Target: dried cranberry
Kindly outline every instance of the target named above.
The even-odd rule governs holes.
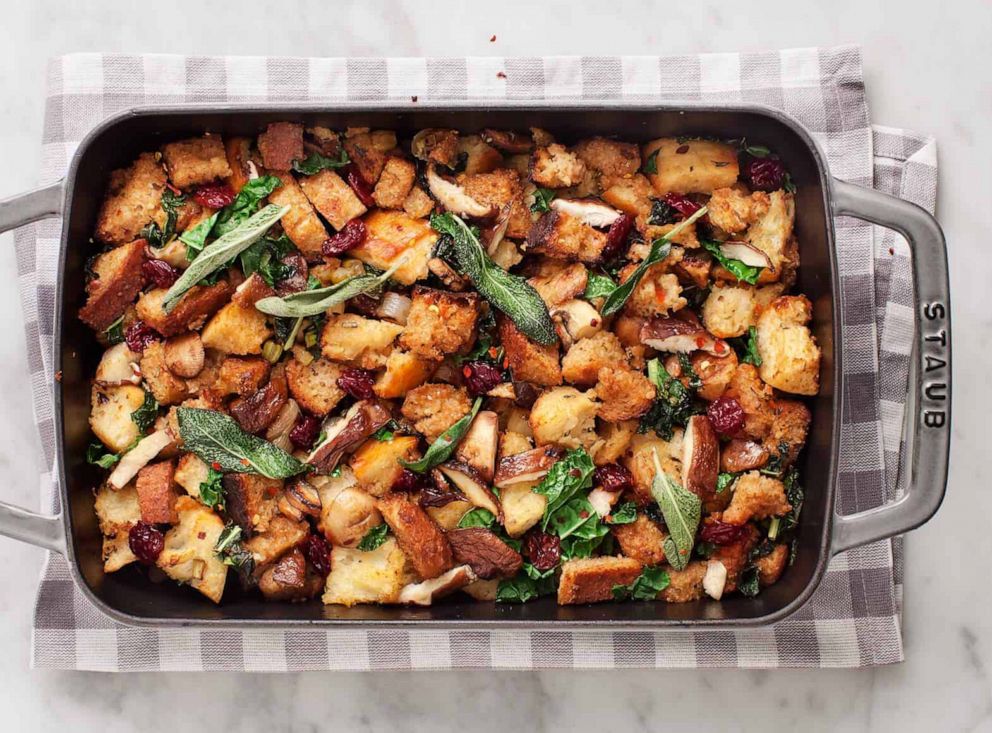
[[[364,243],[367,237],[367,227],[361,219],[352,219],[338,232],[324,241],[321,250],[323,255],[327,257],[334,257],[357,247]]]
[[[356,165],[352,163],[345,168],[346,179],[349,185],[363,204],[368,208],[375,206],[375,201],[373,197],[373,187],[364,177]]]
[[[610,259],[619,253],[626,242],[634,223],[634,217],[628,214],[623,214],[613,222],[608,231],[606,242],[601,255],[602,259]]]
[[[630,471],[625,467],[615,463],[599,466],[594,473],[594,483],[600,486],[605,490],[614,493],[629,489],[633,487],[634,480]]]
[[[225,184],[216,184],[199,187],[192,195],[194,200],[202,206],[214,209],[219,209],[232,203],[235,199],[236,195],[232,188]]]
[[[158,288],[169,288],[175,282],[178,277],[178,271],[168,263],[162,260],[150,259],[142,263],[142,273],[145,278],[150,281]]]
[[[683,195],[669,192],[663,197],[663,201],[669,206],[681,214],[683,218],[687,218],[700,209],[701,205],[695,202]]]
[[[555,567],[559,562],[561,555],[560,540],[558,536],[534,529],[525,536],[523,548],[535,569],[543,572]]]
[[[319,433],[321,424],[319,418],[305,413],[301,413],[289,434],[290,441],[299,449],[307,450],[311,448]]]
[[[487,362],[481,361],[471,361],[464,365],[462,371],[467,389],[473,397],[484,394],[503,381],[503,371]]]
[[[331,570],[331,562],[330,558],[331,550],[331,545],[324,536],[316,534],[310,534],[304,542],[302,547],[304,554],[309,562],[321,576],[326,578],[329,574]]]
[[[142,353],[149,344],[160,339],[159,334],[152,328],[142,321],[136,321],[127,328],[124,333],[124,338],[127,345],[130,350],[137,353]]]
[[[393,483],[391,488],[393,491],[409,493],[425,488],[427,483],[423,475],[415,473],[408,469],[403,469],[396,479]]]
[[[349,308],[353,311],[369,317],[375,316],[380,304],[380,300],[367,293],[362,293],[349,300]]]
[[[307,287],[308,277],[308,266],[306,260],[302,254],[297,251],[287,255],[280,260],[281,264],[286,267],[286,275],[275,283],[275,289],[280,296],[301,291]]]
[[[356,399],[371,399],[374,395],[373,387],[375,379],[373,373],[368,370],[357,368],[350,368],[345,370],[337,380],[337,385],[349,395]]]
[[[700,539],[704,541],[717,545],[728,545],[739,541],[745,537],[747,532],[746,524],[739,526],[726,523],[717,520],[706,524],[702,528],[700,532]]]
[[[129,529],[128,544],[130,549],[140,562],[149,565],[153,565],[164,548],[164,534],[151,524],[140,521]]]
[[[766,157],[762,158],[750,158],[744,163],[743,176],[752,189],[770,192],[782,188],[785,179],[786,171],[783,162],[777,158]]]
[[[744,427],[745,419],[745,413],[741,405],[736,399],[728,397],[720,397],[707,407],[707,415],[715,430],[722,435],[729,436],[735,435]]]

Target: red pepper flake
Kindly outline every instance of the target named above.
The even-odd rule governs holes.
[[[246,466],[250,465],[250,463],[247,458],[242,458],[240,462],[241,462],[241,464]]]
[[[703,347],[706,343],[706,338],[702,336],[697,336],[696,341],[697,348],[702,349]]]
[[[202,531],[198,533],[198,539],[202,540],[206,538],[206,533]]]
[[[687,144],[683,144],[676,149],[675,154],[686,154],[690,150],[690,146]]]
[[[467,378],[472,376],[472,371],[470,367],[466,366],[464,366],[462,370],[463,376]]]
[[[273,497],[277,494],[278,490],[277,487],[273,486],[268,486],[266,489],[266,493],[269,497]]]
[[[580,518],[584,519],[588,519],[589,515],[590,516],[588,511],[584,510],[581,510],[579,514]]]
[[[496,73],[497,78],[502,79],[506,79],[507,75],[503,72],[501,71]]]
[[[221,463],[215,461],[211,463],[211,468],[216,471],[220,471],[221,469]]]
[[[182,195],[182,191],[167,181],[166,186],[174,195],[178,196]]]
[[[488,350],[488,352],[487,352],[490,357],[495,359],[497,357],[498,351],[496,347],[491,346]]]
[[[496,41],[496,36],[495,34],[491,36],[490,41],[491,43]]]

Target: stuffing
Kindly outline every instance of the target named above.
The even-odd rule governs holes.
[[[94,380],[98,384],[102,386],[117,386],[123,384],[140,384],[141,380],[140,370],[138,364],[140,356],[128,348],[127,344],[122,342],[111,347],[105,351],[97,367]]]
[[[559,583],[557,597],[559,605],[572,605],[615,600],[611,590],[617,585],[628,586],[639,576],[642,568],[642,564],[633,558],[604,556],[569,560],[562,564],[562,571]]]
[[[616,422],[601,422],[598,428],[599,440],[592,445],[591,456],[597,466],[618,462],[627,451],[634,436],[637,432],[638,421],[634,420]]]
[[[706,252],[699,250],[685,250],[673,268],[674,272],[683,286],[692,286],[703,290],[709,286],[709,281],[713,263],[712,257]]]
[[[443,432],[455,422],[470,412],[472,403],[465,389],[446,384],[427,384],[408,391],[404,399],[401,411],[403,416],[412,423],[417,431],[424,435],[428,442],[432,442]]]
[[[736,183],[739,173],[738,157],[736,148],[726,143],[700,139],[682,140],[675,138],[663,138],[646,143],[641,154],[645,164],[654,157],[657,172],[646,174],[658,194],[672,193],[709,193],[716,189],[732,186]]]
[[[504,238],[500,240],[495,249],[490,255],[490,259],[498,266],[503,269],[508,271],[523,260],[523,254],[518,247],[512,240]]]
[[[170,179],[175,186],[181,189],[213,182],[218,179],[230,176],[232,172],[227,161],[224,145],[220,137],[210,135],[197,138],[192,138],[167,144],[162,147],[162,154]]]
[[[203,345],[199,335],[195,331],[171,338],[165,341],[163,347],[163,357],[166,368],[173,374],[179,377],[194,378],[202,371],[206,364],[206,357]]]
[[[105,572],[114,572],[131,563],[137,559],[129,547],[129,530],[141,520],[141,513],[137,492],[133,483],[130,483],[118,491],[105,484],[101,485],[95,492],[94,508],[99,522],[100,531],[103,536],[102,555]]]
[[[404,570],[407,560],[395,539],[390,538],[376,549],[368,552],[337,546],[333,547],[331,557],[331,572],[327,577],[322,600],[324,604],[350,606],[362,603],[395,603],[404,584]]]
[[[683,309],[688,303],[682,295],[682,289],[675,274],[666,271],[667,264],[663,262],[649,267],[635,288],[625,306],[625,310],[628,314],[647,318],[668,314]],[[624,267],[619,274],[620,283],[626,282],[632,275],[636,267],[633,263]]]
[[[156,562],[157,566],[173,579],[190,585],[215,603],[220,603],[226,581],[228,567],[216,553],[214,549],[224,527],[224,520],[191,497],[180,497],[176,504],[178,523],[165,534],[164,547]]]
[[[235,193],[240,192],[244,185],[250,180],[252,163],[252,141],[249,137],[234,136],[225,138],[224,146],[226,158],[232,174],[225,180]]]
[[[713,335],[719,338],[730,338],[744,335],[755,322],[755,290],[749,286],[714,285],[702,307],[702,321],[707,330]]]
[[[677,571],[671,568],[667,570],[670,582],[667,588],[661,592],[660,597],[665,601],[671,603],[685,603],[701,599],[704,594],[703,581],[707,568],[707,563],[700,561],[691,561],[683,571]]]
[[[723,589],[724,593],[734,592],[737,588],[740,574],[749,563],[751,553],[760,536],[758,530],[751,525],[747,525],[741,537],[730,543],[714,546],[709,558],[712,561],[717,561],[723,564],[727,574]],[[712,517],[719,518],[719,512]]]
[[[179,495],[175,488],[173,480],[176,466],[171,459],[147,465],[138,471],[136,482],[136,488],[142,521],[151,524],[172,524],[178,520],[175,505]]]
[[[283,481],[276,479],[271,479],[257,474],[227,473],[222,480],[225,497],[225,506],[231,520],[242,528],[246,537],[251,537],[258,531],[265,531],[276,510],[276,498],[282,489]]]
[[[425,580],[439,576],[454,565],[452,550],[444,533],[417,503],[411,501],[409,497],[401,494],[389,494],[377,501],[377,507],[395,536],[400,547],[411,563],[420,579]]]
[[[637,173],[630,177],[625,177],[612,181],[611,185],[603,191],[602,198],[606,203],[623,212],[635,217],[638,229],[643,233],[643,229],[647,226],[652,207],[652,197],[656,195],[654,190],[647,178],[641,174]]]
[[[345,396],[345,392],[338,386],[337,381],[344,371],[342,367],[334,362],[322,357],[305,364],[295,358],[288,361],[286,365],[286,376],[290,393],[303,410],[311,414],[322,417],[330,413]]]
[[[165,215],[161,208],[162,193],[167,183],[166,172],[154,153],[143,153],[129,168],[114,171],[111,175],[107,193],[97,218],[95,237],[99,242],[116,245],[130,243],[138,237],[143,227]]]
[[[617,542],[623,555],[633,559],[644,565],[659,565],[665,561],[665,555],[663,547],[667,534],[659,528],[655,522],[643,514],[639,514],[633,523],[612,526],[611,531]]]
[[[641,166],[640,152],[636,144],[625,143],[600,137],[596,137],[582,141],[574,147],[573,152],[585,164],[586,168],[592,170],[599,176],[601,185],[606,189],[614,180],[629,178],[637,174]]]
[[[459,134],[456,130],[437,128],[429,128],[419,131],[412,142],[412,151],[415,157],[421,160],[432,162],[449,167],[454,167],[458,160]]]
[[[550,188],[562,188],[576,185],[581,181],[585,173],[585,163],[574,153],[569,151],[562,145],[556,143],[545,147],[536,149],[532,155],[530,166],[530,177],[537,185]]]
[[[119,453],[130,447],[139,436],[138,426],[132,419],[131,415],[145,403],[146,393],[142,388],[132,385],[125,385],[106,387],[94,384],[91,397],[91,410],[89,418],[90,427],[98,439],[114,453]]]
[[[764,270],[760,282],[780,279],[786,270],[793,270],[798,264],[798,257],[792,237],[795,213],[795,207],[793,195],[780,190],[770,193],[767,210],[748,228],[745,238],[748,242],[763,251],[769,258],[775,271]]]
[[[224,279],[212,285],[196,285],[181,297],[170,312],[166,313],[162,306],[167,290],[163,288],[155,288],[144,293],[137,299],[136,308],[138,318],[166,337],[170,337],[189,330],[196,330],[218,309],[229,299],[232,291],[231,285]]]
[[[308,572],[306,558],[301,550],[295,549],[287,553],[263,571],[258,581],[258,588],[267,601],[303,601],[311,598],[324,586],[324,579],[312,569]]]
[[[409,391],[425,383],[437,367],[437,362],[423,358],[413,353],[395,347],[387,358],[384,371],[377,376],[374,388],[375,393],[379,398],[390,399],[402,398]]]
[[[300,545],[306,538],[310,531],[309,526],[305,521],[295,521],[279,514],[272,517],[264,529],[255,534],[243,542],[244,549],[252,554],[256,566],[263,566],[275,560],[291,549]]]
[[[512,239],[522,239],[527,236],[531,223],[530,211],[524,201],[524,194],[519,175],[515,171],[503,168],[490,173],[464,174],[457,176],[456,182],[464,189],[467,194],[480,203],[493,206],[500,210],[510,205],[510,217],[505,236]]]
[[[368,235],[361,245],[349,251],[350,256],[381,270],[387,270],[402,259],[403,263],[392,276],[395,281],[404,285],[411,285],[428,276],[427,263],[432,249],[438,238],[437,234],[424,219],[413,218],[402,212],[375,210],[364,219]]]
[[[583,393],[572,387],[556,387],[545,392],[537,399],[532,407],[529,421],[537,446],[556,444],[568,449],[580,448],[590,449],[598,440],[595,428],[595,417],[599,407],[593,389]]]
[[[290,210],[281,218],[280,223],[286,235],[308,259],[320,260],[322,244],[328,237],[328,233],[307,196],[292,174],[287,171],[274,173],[282,182],[268,197],[270,203],[280,206],[289,206]]]
[[[694,352],[690,357],[691,367],[701,383],[696,392],[698,397],[707,401],[714,401],[723,395],[737,368],[738,358],[735,351],[731,350],[726,356],[718,357],[703,351]]]
[[[425,359],[440,360],[446,355],[459,353],[468,349],[475,340],[475,327],[479,312],[479,296],[474,293],[454,293],[418,286],[412,290],[412,303],[405,328],[400,338],[400,346]]]
[[[312,205],[331,225],[336,230],[341,230],[350,221],[365,214],[367,209],[349,185],[334,170],[324,169],[313,175],[302,177],[299,184],[305,195]]]
[[[205,462],[193,453],[184,453],[179,460],[172,479],[191,496],[200,500],[200,488],[202,484],[208,481],[210,468]]]
[[[390,322],[364,318],[356,314],[343,314],[328,317],[321,336],[321,346],[323,355],[331,360],[350,363],[365,369],[377,369],[385,364],[394,340],[403,331],[403,327]]]
[[[789,512],[792,508],[786,497],[783,482],[755,471],[751,471],[741,476],[733,485],[733,494],[730,504],[723,513],[723,522],[740,526],[753,519],[762,519],[773,516],[781,516]]]
[[[332,544],[347,547],[357,547],[369,530],[382,524],[382,516],[375,507],[375,499],[357,486],[356,478],[349,467],[343,465],[339,476],[316,477],[311,475],[308,479],[316,485],[321,501],[321,509],[317,527]]]
[[[412,162],[396,157],[390,157],[387,161],[374,191],[373,196],[377,205],[382,208],[397,209],[403,209],[406,200],[412,189],[416,176],[416,168]]]
[[[588,283],[588,271],[585,265],[581,263],[566,263],[559,260],[544,258],[539,263],[536,273],[528,279],[528,283],[536,290],[549,308],[553,308],[575,298],[580,297],[584,292]]]
[[[386,165],[387,159],[386,152],[396,147],[396,138],[394,134],[386,131],[362,132],[346,137],[344,147],[350,159],[360,175],[369,186],[375,187]]]
[[[720,188],[713,191],[707,205],[709,221],[715,226],[729,234],[733,234],[743,231],[757,219],[763,216],[767,213],[770,203],[769,195],[761,190],[749,194],[738,186]]]
[[[289,171],[294,160],[300,160],[304,158],[303,132],[303,125],[298,123],[282,122],[277,122],[268,125],[267,129],[258,136],[258,149],[261,154],[264,167],[271,171]]]
[[[601,403],[598,415],[603,421],[621,421],[636,418],[647,412],[653,403],[656,396],[656,388],[642,372],[613,365],[601,368],[599,372],[595,392]]]
[[[376,498],[387,494],[404,469],[398,461],[403,460],[410,462],[420,459],[418,447],[419,439],[415,436],[397,436],[389,440],[368,439],[351,457],[349,463],[360,488]]]
[[[232,301],[221,308],[206,324],[201,334],[201,339],[204,346],[227,354],[240,355],[260,354],[264,343],[272,334],[264,314],[251,305],[245,305]]]
[[[152,394],[161,405],[169,405],[181,403],[188,396],[189,392],[185,380],[175,376],[166,366],[165,359],[165,348],[162,342],[154,341],[144,348],[140,360],[140,368],[142,376]]]
[[[87,303],[80,311],[79,317],[85,323],[98,331],[105,330],[122,315],[140,291],[144,283],[142,266],[146,259],[144,240],[138,240],[118,247],[98,256],[93,262],[91,268],[96,276],[86,284]]]
[[[773,301],[762,313],[757,322],[757,344],[762,363],[758,370],[761,378],[771,386],[786,392],[803,395],[816,395],[819,389],[819,372],[821,352],[807,325],[812,318],[812,306],[805,296],[782,296]]]
[[[420,219],[428,217],[433,210],[434,206],[434,201],[423,189],[418,186],[414,186],[404,200],[401,208],[409,217]]]
[[[543,213],[527,234],[528,251],[548,256],[555,259],[595,263],[600,260],[607,243],[607,235],[584,223],[580,218],[555,210]]]
[[[592,336],[578,341],[571,347],[562,359],[561,368],[563,378],[568,383],[583,386],[592,386],[598,382],[600,369],[623,369],[627,367],[626,353],[615,335],[608,331],[600,331]]]
[[[227,357],[220,364],[216,381],[209,388],[221,398],[233,394],[245,396],[257,391],[268,379],[271,366],[263,357]]]
[[[501,315],[498,319],[498,329],[501,342],[505,352],[506,365],[515,380],[542,386],[554,386],[562,383],[562,375],[559,360],[557,343],[545,346],[533,341],[523,334],[511,320]]]
[[[770,553],[755,560],[755,564],[758,568],[759,580],[760,587],[766,587],[775,583],[781,576],[786,566],[789,555],[789,549],[787,545],[778,543]]]

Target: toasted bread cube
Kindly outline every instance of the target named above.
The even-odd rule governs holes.
[[[639,514],[633,523],[612,526],[611,530],[619,545],[623,555],[633,559],[644,565],[659,565],[665,561],[665,554],[663,548],[663,544],[667,535],[649,518],[643,514]]]
[[[537,185],[552,188],[562,188],[576,185],[581,182],[586,170],[585,163],[574,153],[569,151],[562,145],[555,143],[545,147],[536,149],[532,155],[530,166],[530,177]]]
[[[780,544],[775,546],[771,553],[757,559],[754,564],[758,567],[759,579],[759,584],[762,588],[773,584],[778,581],[784,571],[788,560],[789,552],[788,546],[784,544]]]
[[[504,527],[509,537],[520,537],[541,520],[547,507],[548,500],[546,496],[536,493],[532,490],[536,483],[521,482],[504,487],[501,491],[500,500],[504,515]]]
[[[704,326],[713,335],[719,338],[730,338],[744,335],[755,322],[755,297],[753,288],[745,286],[736,286],[715,284],[703,305],[701,314]]]
[[[683,309],[688,303],[682,295],[682,288],[676,275],[665,271],[665,262],[648,268],[632,293],[625,307],[625,312],[631,315],[647,318],[660,315],[664,315]],[[619,274],[620,283],[626,282],[632,275],[637,266],[632,263],[624,267]]]
[[[766,254],[771,262],[773,270],[765,269],[759,282],[780,279],[786,270],[791,269],[798,265],[798,257],[793,240],[793,235],[795,212],[795,202],[792,194],[779,190],[768,194],[768,205],[764,213],[757,217],[747,230],[745,238],[752,245]]]
[[[132,420],[132,414],[144,404],[146,392],[138,386],[128,385],[109,387],[94,385],[92,390],[91,409],[89,420],[90,427],[99,440],[113,452],[120,453],[129,447],[139,435],[138,425]]]
[[[656,173],[646,173],[658,195],[670,192],[684,193],[709,193],[716,189],[734,185],[737,181],[739,170],[737,151],[734,147],[725,143],[707,140],[692,140],[681,142],[675,138],[662,138],[647,143],[642,150],[643,161],[647,161],[656,153]]]
[[[736,368],[725,391],[725,396],[735,399],[743,408],[745,415],[745,422],[743,433],[748,437],[758,440],[765,438],[769,433],[772,421],[771,402],[774,395],[772,388],[763,382],[758,374],[758,370],[751,364],[741,363]]]
[[[783,391],[803,395],[816,395],[819,389],[819,371],[821,352],[807,325],[812,317],[812,307],[806,296],[780,296],[763,311],[757,322],[757,344],[762,363],[759,369],[760,376],[768,384]]]
[[[592,446],[591,453],[595,465],[599,466],[617,462],[625,455],[638,428],[638,421],[634,420],[617,422],[604,422],[599,425],[598,430],[599,440]]]
[[[458,138],[458,156],[465,156],[465,162],[464,173],[469,174],[487,173],[503,166],[503,159],[499,151],[487,143],[478,135],[470,135]]]
[[[137,240],[128,244],[124,244],[97,257],[91,266],[97,277],[89,282],[86,287],[88,296],[86,305],[80,310],[79,316],[82,321],[98,331],[103,331],[121,316],[140,291],[143,284],[142,265],[146,258],[144,240]]]
[[[129,545],[129,531],[142,517],[136,489],[133,481],[120,490],[114,490],[107,484],[103,484],[96,490],[94,508],[99,521],[99,528],[103,536],[102,551],[105,572],[114,572],[137,560]]]
[[[519,175],[516,171],[505,168],[500,168],[489,173],[465,174],[459,175],[456,180],[469,196],[483,204],[493,206],[502,211],[506,206],[510,206],[510,217],[505,236],[511,239],[522,239],[526,237],[531,225],[530,211],[524,201],[524,192]]]
[[[258,135],[258,149],[262,156],[262,161],[265,168],[271,171],[289,171],[294,160],[304,159],[303,130],[303,125],[299,123],[281,122],[268,124],[266,131]]]
[[[226,181],[235,193],[239,192],[250,179],[251,171],[251,152],[252,140],[247,137],[228,137],[224,143],[226,159],[231,170],[231,174]]]
[[[301,178],[300,186],[306,196],[316,209],[336,230],[340,230],[350,221],[365,214],[367,209],[349,185],[334,170],[324,169],[313,175]]]
[[[769,194],[760,190],[749,194],[737,186],[715,189],[707,203],[708,216],[711,223],[728,234],[734,234],[745,230],[757,219],[767,213],[770,204]]]
[[[171,459],[147,465],[137,473],[136,486],[142,521],[151,524],[174,523],[179,519],[174,505],[179,496],[173,484],[175,465]]]
[[[139,355],[129,349],[126,343],[122,342],[112,346],[104,352],[98,365],[94,378],[95,382],[103,386],[117,386],[123,384],[140,384],[141,379],[140,370],[138,366]]]
[[[723,514],[723,521],[729,524],[742,525],[753,519],[762,519],[773,516],[781,516],[789,512],[792,508],[786,497],[783,482],[755,471],[751,471],[743,475],[734,483],[732,501]]]
[[[703,351],[694,352],[690,357],[691,366],[702,384],[697,390],[697,396],[706,401],[714,401],[723,395],[733,376],[738,366],[738,359],[735,351],[731,350],[726,356],[718,357]]]
[[[416,168],[412,162],[396,157],[390,157],[387,161],[380,178],[374,190],[373,196],[377,205],[382,208],[403,209],[406,200],[412,189],[416,176]]]
[[[199,334],[195,332],[191,332],[167,340],[164,344],[163,354],[165,365],[171,373],[179,377],[192,378],[197,376],[205,366],[205,352]]]
[[[409,216],[415,218],[426,218],[432,213],[434,206],[434,201],[423,189],[418,186],[413,186],[409,193],[404,200],[402,206],[403,211]]]
[[[261,388],[268,378],[271,366],[266,360],[260,357],[227,357],[221,362],[218,372],[218,377],[210,389],[218,395],[223,397],[233,394],[244,396],[250,395]]]
[[[463,516],[474,508],[469,501],[455,500],[447,503],[439,507],[425,507],[425,511],[438,526],[446,532],[454,530],[458,528],[458,524]]]
[[[401,494],[388,494],[378,500],[376,505],[395,536],[400,547],[408,558],[421,579],[425,580],[436,577],[450,569],[454,564],[451,547],[444,533],[418,504]]]
[[[365,132],[349,136],[344,140],[344,146],[352,162],[357,168],[363,179],[372,187],[376,186],[386,164],[387,157],[385,152],[396,146],[395,134],[383,131],[378,131],[373,133]],[[392,144],[390,145],[390,135]]]
[[[411,390],[425,383],[437,367],[437,362],[423,358],[411,352],[405,351],[395,347],[387,359],[384,371],[377,377],[374,387],[375,394],[380,398],[393,399],[402,397]]]
[[[368,552],[337,546],[333,547],[331,557],[331,572],[327,578],[322,600],[324,604],[350,606],[362,603],[393,603],[397,601],[400,591],[405,583],[404,570],[407,560],[395,539],[390,538],[376,549]]]
[[[244,549],[251,553],[257,566],[262,566],[272,562],[293,548],[299,546],[306,538],[309,533],[309,524],[305,521],[295,521],[280,514],[271,517],[264,530],[260,530],[243,543]]]
[[[177,187],[183,189],[192,186],[204,184],[230,176],[232,172],[227,160],[223,143],[220,137],[208,136],[187,139],[163,145],[162,154],[172,183]]]
[[[607,235],[584,223],[580,218],[556,210],[552,210],[543,214],[539,220],[532,226],[527,235],[529,251],[557,259],[590,263],[599,262],[607,243]]]
[[[309,413],[319,416],[325,416],[344,398],[345,393],[336,383],[344,370],[341,366],[325,358],[316,359],[305,365],[294,358],[286,363],[286,376],[290,392],[299,405]]]
[[[156,341],[149,344],[143,351],[140,361],[140,367],[142,375],[152,394],[161,405],[177,404],[183,401],[189,394],[186,382],[169,371],[165,364],[164,346],[161,342]]]
[[[562,375],[566,382],[582,386],[594,386],[598,380],[598,375],[601,368],[619,369],[628,367],[625,351],[615,335],[608,331],[600,331],[592,336],[578,341],[571,347],[562,359]]]
[[[421,357],[426,359],[441,360],[445,355],[464,352],[475,341],[475,327],[479,311],[479,296],[474,293],[455,293],[419,286],[412,290],[412,303],[405,328],[400,338],[400,345]]]
[[[232,289],[228,282],[222,280],[212,285],[197,285],[192,288],[177,302],[172,311],[166,314],[162,306],[167,290],[163,288],[156,288],[142,294],[138,300],[136,306],[138,317],[164,336],[168,337],[190,330],[196,330],[230,297]]]
[[[415,461],[421,456],[418,450],[418,438],[414,436],[398,436],[388,440],[381,441],[375,438],[370,439],[356,450],[349,462],[361,489],[379,498],[389,492],[392,486],[404,470],[398,460]]]
[[[588,450],[599,440],[595,428],[595,420],[598,404],[595,400],[593,390],[583,393],[572,387],[556,387],[545,392],[537,399],[532,407],[529,420],[537,446],[556,444],[569,449],[582,447]]]
[[[619,368],[615,365],[601,368],[599,372],[595,392],[601,403],[598,415],[602,420],[613,422],[628,420],[640,417],[650,408],[656,398],[656,389],[652,382],[642,373],[628,368]]]
[[[465,389],[446,384],[427,384],[411,390],[406,394],[401,410],[403,416],[413,424],[416,430],[424,435],[428,442],[432,442],[444,431],[471,411],[471,402]]]
[[[194,453],[184,453],[180,458],[172,479],[189,494],[195,498],[200,499],[200,486],[208,480],[210,467]]]
[[[602,199],[611,206],[638,219],[638,229],[642,231],[650,216],[652,207],[652,197],[656,195],[652,185],[644,175],[637,173],[629,178],[625,177],[613,180],[610,186],[603,191]]]
[[[320,260],[323,242],[328,238],[328,233],[303,190],[290,172],[276,172],[282,184],[268,196],[270,203],[280,206],[291,206],[290,210],[283,216],[280,222],[287,236],[308,259]]]
[[[322,353],[325,357],[336,361],[352,363],[365,369],[375,369],[384,365],[396,337],[403,331],[403,327],[389,322],[365,318],[354,314],[328,316],[321,338]]]
[[[542,386],[555,386],[562,383],[562,374],[559,360],[557,343],[549,345],[538,344],[523,334],[509,318],[500,315],[498,322],[498,329],[501,342],[505,352],[508,367],[515,381],[529,382]]]
[[[771,420],[770,431],[764,442],[765,447],[769,453],[781,453],[783,445],[788,447],[783,459],[784,465],[790,465],[797,457],[799,452],[805,443],[811,418],[810,412],[806,405],[796,400],[784,399],[773,399],[769,405]]]
[[[700,561],[691,561],[683,571],[677,571],[669,567],[667,571],[670,581],[669,586],[661,592],[660,597],[665,601],[671,603],[684,603],[701,599],[704,594],[703,581],[707,568],[707,563]]]
[[[588,283],[588,271],[585,265],[578,263],[566,263],[559,260],[547,258],[540,261],[537,273],[529,278],[528,282],[539,294],[549,308],[553,308],[575,298],[580,297],[584,292]]]
[[[427,262],[438,235],[424,219],[416,219],[397,211],[375,210],[364,219],[367,230],[366,240],[356,248],[350,251],[349,255],[378,269],[387,270],[403,258],[404,262],[391,278],[402,285],[410,285],[428,276]]]
[[[238,355],[261,354],[262,346],[272,333],[267,324],[265,315],[252,306],[244,306],[236,302],[230,302],[219,310],[204,327],[201,337],[204,346],[225,353]]]
[[[220,603],[226,581],[228,567],[216,553],[215,548],[225,524],[220,517],[191,497],[179,497],[175,507],[178,515],[178,523],[166,533],[164,548],[155,563],[172,579],[190,585],[215,603]]]
[[[628,179],[638,173],[641,166],[640,152],[636,144],[625,143],[600,137],[595,137],[581,142],[574,147],[573,151],[588,169],[599,175],[602,187],[607,188],[617,179]]]
[[[265,531],[276,512],[276,498],[281,491],[283,484],[282,480],[268,478],[260,475],[239,473],[228,473],[221,479],[225,494],[225,506],[230,519],[240,526],[248,538],[258,532]]]
[[[117,245],[131,242],[137,238],[142,228],[162,215],[161,202],[162,194],[167,182],[165,171],[154,153],[142,153],[129,168],[114,171],[111,175],[107,195],[102,205],[98,216],[95,237],[100,242]]]
[[[640,575],[642,567],[640,562],[631,558],[623,557],[604,556],[592,558],[573,559],[563,563],[557,598],[559,605],[573,605],[615,600],[611,589],[616,585],[628,586]]]

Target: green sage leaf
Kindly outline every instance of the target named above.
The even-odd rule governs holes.
[[[656,450],[653,450],[653,457],[656,473],[651,488],[652,495],[660,508],[669,532],[663,546],[667,561],[675,570],[683,570],[687,565],[692,555],[692,549],[701,516],[701,501],[697,496],[680,485],[663,470]]]
[[[220,237],[234,230],[246,221],[257,211],[261,201],[268,196],[281,185],[281,180],[276,176],[269,175],[260,177],[247,182],[239,192],[232,203],[219,211],[217,220],[212,232],[213,236]]]
[[[748,265],[739,260],[725,256],[721,251],[720,247],[720,243],[704,239],[700,239],[701,244],[721,265],[735,276],[738,280],[752,285],[756,284],[759,277],[764,268],[757,266]]]
[[[607,298],[617,289],[617,285],[610,276],[592,272],[588,276],[587,285],[583,294],[583,298],[587,300],[591,300],[602,297]]]
[[[414,462],[410,462],[400,459],[399,463],[406,468],[417,473],[424,473],[447,460],[451,455],[458,444],[467,432],[472,421],[480,409],[482,402],[482,397],[477,397],[470,412],[450,426],[430,445],[422,458]]]
[[[346,151],[342,148],[338,157],[334,158],[327,157],[315,151],[306,158],[302,160],[294,160],[292,163],[292,169],[296,172],[306,175],[313,175],[325,169],[337,169],[348,165],[351,161]]]
[[[389,531],[389,525],[382,523],[371,528],[363,537],[356,548],[361,551],[372,551],[378,548],[388,539]]]
[[[561,459],[552,465],[544,479],[532,489],[536,493],[546,496],[548,501],[542,521],[542,529],[546,531],[550,525],[557,530],[554,519],[557,512],[581,491],[590,489],[592,485],[592,475],[595,469],[592,459],[584,449],[579,448],[570,451]]]

